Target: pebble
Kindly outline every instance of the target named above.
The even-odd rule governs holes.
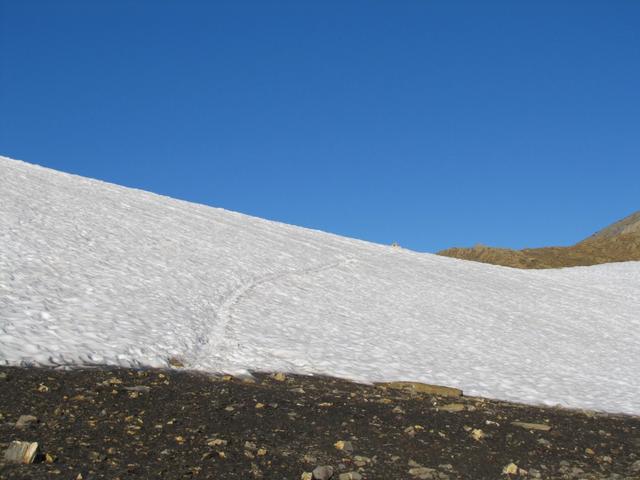
[[[38,418],[32,415],[21,415],[18,419],[15,425],[16,428],[25,428],[29,426],[38,422]]]
[[[339,480],[362,480],[362,476],[359,472],[351,471],[353,472],[348,472],[340,474],[339,476]]]
[[[443,411],[451,413],[459,412],[465,410],[465,406],[463,404],[457,403],[450,403],[440,407],[440,410]]]
[[[351,442],[349,441],[344,441],[340,440],[342,441],[337,441],[334,445],[336,449],[347,452],[348,453],[353,452],[353,446]]]
[[[333,475],[334,471],[333,467],[329,466],[318,466],[313,470],[312,475],[314,480],[329,480]]]
[[[148,386],[126,386],[122,388],[127,391],[143,393],[147,393],[152,389]]]
[[[12,441],[6,451],[5,450],[4,458],[7,463],[30,464],[34,462],[39,450],[39,444],[36,442]]]
[[[514,426],[515,426],[523,428],[523,429],[540,431],[547,431],[551,430],[551,426],[550,426],[546,424],[532,423],[515,421],[510,423]]]
[[[426,480],[436,478],[433,476],[437,474],[437,472],[435,469],[424,467],[414,467],[409,470],[409,474],[422,480]]]
[[[371,463],[371,459],[367,457],[357,455],[353,457],[354,463],[355,465],[359,467],[363,467],[370,463]]]

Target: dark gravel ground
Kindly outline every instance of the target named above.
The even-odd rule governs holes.
[[[640,418],[549,408],[543,408],[469,397],[450,398],[358,384],[332,378],[292,376],[279,380],[265,374],[256,374],[254,383],[174,370],[89,369],[65,371],[46,369],[0,367],[0,452],[4,452],[12,440],[39,442],[41,454],[33,465],[0,464],[0,479],[125,479],[129,478],[264,479],[309,479],[318,466],[331,466],[334,479],[505,479],[509,478],[580,479],[640,479]],[[15,427],[20,415],[32,415],[38,419],[21,428]],[[518,421],[544,425],[525,428],[511,424]]]

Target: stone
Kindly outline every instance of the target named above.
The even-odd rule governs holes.
[[[148,386],[126,386],[125,385],[124,390],[132,392],[145,393],[147,393],[152,389]]]
[[[313,480],[313,474],[310,472],[303,472],[301,475],[300,480]]]
[[[453,398],[461,397],[463,394],[462,390],[455,388],[443,386],[420,383],[421,382],[408,382],[401,381],[395,382],[377,383],[376,385],[380,387],[406,391],[415,393],[419,393],[449,397],[455,397]]]
[[[353,446],[351,442],[349,441],[341,441],[343,440],[336,442],[334,445],[336,449],[347,452],[348,453],[353,452]]]
[[[463,404],[457,403],[450,403],[438,408],[442,411],[453,413],[455,412],[459,412],[465,410],[465,406]]]
[[[12,441],[6,451],[5,450],[4,458],[7,463],[30,464],[34,462],[38,454],[39,446],[37,442]]]
[[[518,466],[514,463],[510,463],[504,467],[502,473],[506,475],[517,475],[519,470]]]
[[[354,464],[359,467],[363,467],[370,463],[371,463],[371,459],[367,457],[357,455],[353,457]]]
[[[422,480],[429,480],[434,478],[437,473],[435,469],[424,467],[414,467],[409,470],[409,474]]]
[[[38,418],[32,415],[21,415],[18,419],[15,425],[16,428],[25,428],[29,426],[38,422]]]
[[[318,466],[312,471],[312,476],[314,480],[329,480],[333,475],[334,471],[333,467],[329,466]]]
[[[357,472],[353,471],[351,472],[346,472],[339,475],[339,480],[362,480],[362,475]]]
[[[470,434],[473,439],[477,441],[481,441],[485,436],[485,433],[480,429],[473,429]]]
[[[529,430],[543,431],[547,431],[551,430],[551,426],[550,426],[546,424],[532,423],[515,421],[510,423],[514,426],[515,426],[523,428]]]
[[[630,468],[632,472],[640,472],[640,460],[637,460],[632,464]]]
[[[220,446],[226,446],[228,442],[229,441],[218,438],[212,438],[214,439],[210,439],[206,442],[208,446],[213,446],[211,447]]]
[[[273,374],[270,377],[277,381],[282,382],[283,382],[286,380],[286,376],[284,373],[280,372],[277,372]]]
[[[183,368],[186,366],[181,358],[176,356],[172,356],[167,361],[169,365],[170,366],[174,368]]]

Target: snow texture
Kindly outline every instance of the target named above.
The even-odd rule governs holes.
[[[436,256],[350,239],[173,199],[71,175],[0,157],[0,364],[166,366],[169,357],[180,357],[190,369],[239,374],[254,370],[334,375],[364,382],[410,380],[459,387],[467,394],[517,401],[640,414],[640,262],[540,271],[519,270]]]

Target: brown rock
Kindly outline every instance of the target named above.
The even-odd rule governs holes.
[[[462,390],[455,388],[428,384],[417,382],[396,381],[396,382],[377,383],[378,386],[393,389],[425,394],[459,398],[463,394]]]
[[[36,458],[39,448],[38,442],[32,442],[12,441],[5,453],[4,458],[7,463],[29,464],[33,463]]]
[[[531,423],[515,421],[510,423],[513,425],[529,430],[546,431],[547,431],[551,430],[551,426],[545,424]]]

